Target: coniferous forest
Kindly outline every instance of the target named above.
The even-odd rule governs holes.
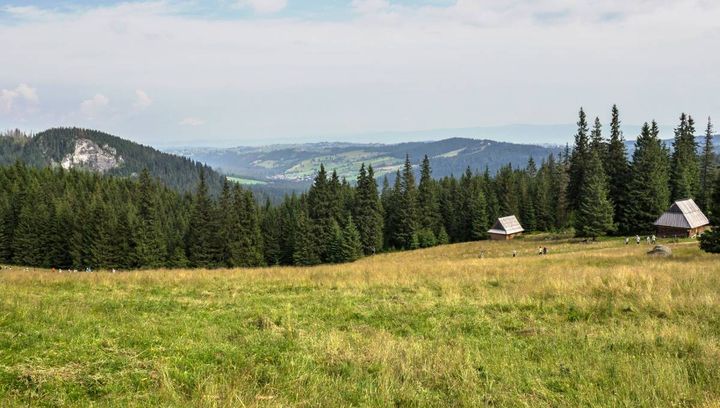
[[[251,191],[226,181],[219,195],[211,193],[204,175],[193,193],[180,193],[153,179],[147,169],[134,179],[99,175],[88,171],[39,168],[19,162],[0,169],[0,262],[30,266],[83,269],[88,268],[228,267],[272,265],[308,265],[347,262],[382,251],[422,248],[447,243],[484,239],[496,217],[515,214],[527,231],[561,231],[572,227],[578,237],[593,237],[610,234],[650,234],[654,220],[675,200],[692,197],[717,226],[720,222],[720,178],[712,144],[713,128],[709,119],[702,140],[696,140],[694,118],[683,113],[675,130],[672,149],[662,144],[656,122],[645,123],[630,158],[626,151],[618,109],[613,106],[611,123],[606,131],[598,118],[591,124],[581,108],[573,147],[556,157],[530,158],[524,168],[503,167],[495,174],[470,168],[462,175],[433,179],[432,166],[427,156],[419,163],[419,181],[410,156],[389,184],[387,176],[378,184],[371,166],[362,165],[355,180],[342,179],[320,166],[311,188],[304,194],[287,196],[279,205],[258,201]],[[720,250],[716,231],[705,235],[702,248]]]

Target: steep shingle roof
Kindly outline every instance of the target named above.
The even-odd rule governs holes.
[[[516,217],[514,215],[499,218],[498,219],[493,226],[492,229],[488,230],[488,233],[495,234],[499,234],[508,235],[523,232],[524,230],[519,222]]]
[[[657,219],[654,225],[661,226],[686,229],[690,229],[708,225],[709,221],[692,199],[678,200],[664,213]]]

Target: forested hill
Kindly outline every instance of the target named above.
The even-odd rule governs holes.
[[[312,180],[321,162],[330,170],[336,170],[339,176],[353,180],[361,163],[374,166],[376,176],[392,175],[403,166],[406,154],[416,160],[413,164],[418,176],[419,160],[426,154],[433,160],[434,177],[440,178],[451,175],[460,175],[469,167],[473,170],[483,171],[487,167],[493,174],[504,165],[524,166],[530,156],[539,161],[553,153],[557,156],[565,147],[548,147],[530,144],[517,144],[480,139],[451,138],[438,141],[389,144],[317,143],[255,147],[215,148],[180,148],[167,150],[173,153],[183,155],[212,166],[222,172],[265,182],[300,182]]]
[[[222,183],[223,177],[208,166],[194,161],[188,158],[162,152],[156,149],[98,131],[78,128],[53,128],[34,135],[26,135],[19,131],[7,132],[0,137],[0,165],[9,165],[19,160],[33,167],[56,167],[85,169],[100,173],[124,177],[137,177],[143,169],[147,168],[151,176],[160,180],[168,187],[185,192],[193,189],[198,185],[200,171],[204,170],[211,191],[218,192]]]

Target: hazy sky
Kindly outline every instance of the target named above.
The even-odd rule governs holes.
[[[514,124],[563,124],[575,122],[578,106],[606,121],[611,104],[618,103],[626,124],[638,124],[655,117],[663,125],[674,125],[681,111],[688,111],[702,123],[709,114],[720,118],[720,0],[403,0],[346,0],[74,1],[0,1],[0,127],[38,131],[53,126],[83,126],[107,131],[136,141],[156,145],[216,145],[337,139],[354,141],[349,135]],[[570,135],[558,135],[558,143],[570,139]]]

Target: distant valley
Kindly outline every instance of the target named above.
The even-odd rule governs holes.
[[[469,167],[474,171],[483,171],[486,167],[493,173],[502,166],[510,163],[514,166],[524,166],[532,155],[538,162],[549,155],[561,153],[565,147],[522,144],[463,138],[451,138],[438,141],[389,144],[317,143],[255,147],[215,148],[183,148],[165,149],[170,153],[181,155],[206,164],[225,174],[237,177],[239,182],[256,183],[305,183],[312,179],[321,162],[330,170],[336,170],[339,176],[354,179],[361,164],[372,165],[377,177],[392,174],[401,167],[407,153],[413,163],[419,163],[426,154],[430,157],[435,178],[462,173]]]

